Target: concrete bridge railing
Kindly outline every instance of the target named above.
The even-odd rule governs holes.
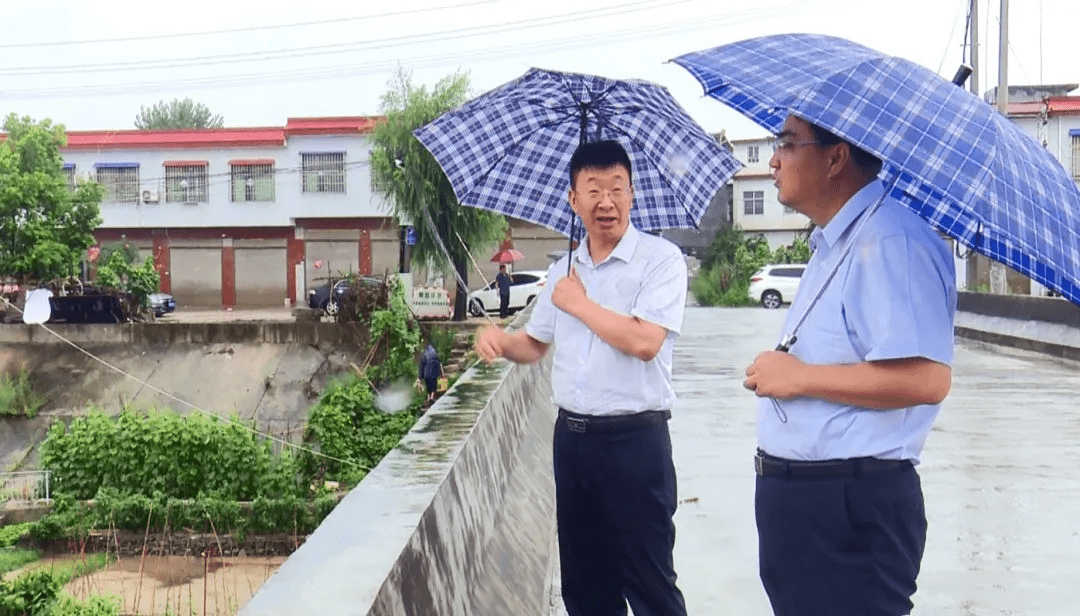
[[[337,615],[481,615],[486,614],[547,615],[555,530],[554,497],[550,443],[556,412],[550,400],[550,358],[532,366],[478,365],[470,370],[421,418],[411,432],[341,503],[240,612],[240,616]]]

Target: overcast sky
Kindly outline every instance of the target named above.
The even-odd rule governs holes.
[[[0,112],[54,119],[72,129],[130,129],[141,106],[188,96],[223,115],[227,126],[283,126],[288,117],[378,114],[380,97],[399,63],[413,74],[414,84],[431,84],[457,69],[468,72],[477,95],[521,75],[531,66],[625,78],[647,79],[665,86],[707,131],[725,130],[733,138],[764,135],[763,131],[716,101],[702,97],[700,86],[683,68],[665,62],[674,56],[760,35],[789,32],[815,32],[841,36],[921,64],[950,79],[961,59],[967,0],[601,0],[399,0],[395,2],[320,0],[313,2],[194,0],[166,4],[117,0],[105,3],[40,0],[5,3],[0,51]],[[1009,83],[1064,83],[1080,81],[1080,63],[1073,45],[1080,3],[1075,0],[1011,0]],[[999,0],[980,0],[981,89],[996,85]]]

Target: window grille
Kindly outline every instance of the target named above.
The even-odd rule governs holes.
[[[335,153],[314,153],[302,154],[302,191],[306,193],[345,193],[345,155],[342,151]]]
[[[208,167],[204,165],[190,165],[188,166],[171,166],[165,167],[166,192],[166,201],[170,203],[200,203],[208,201],[207,174]]]
[[[274,166],[270,164],[258,164],[256,165],[232,165],[231,170],[231,202],[275,202],[275,183]]]
[[[138,203],[140,194],[139,179],[139,167],[109,167],[96,168],[96,181],[105,187],[106,191],[105,201],[119,203]]]

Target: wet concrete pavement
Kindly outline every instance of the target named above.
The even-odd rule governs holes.
[[[929,521],[928,540],[912,616],[947,615],[1059,616],[1080,610],[1080,392],[1080,364],[1002,347],[989,347],[958,338],[953,387],[924,450],[920,467]],[[743,369],[757,353],[773,345],[787,310],[688,308],[682,337],[676,346],[675,387],[680,397],[670,425],[679,482],[675,562],[690,614],[738,614],[742,616],[768,616],[771,612],[757,576],[757,542],[753,511],[754,476],[750,459],[755,448],[754,397],[741,387]]]

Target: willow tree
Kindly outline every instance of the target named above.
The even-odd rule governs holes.
[[[412,249],[412,263],[428,263],[445,272],[451,268],[458,274],[453,320],[465,320],[468,273],[470,264],[469,247],[482,248],[493,244],[504,235],[505,219],[500,215],[460,205],[445,174],[435,159],[412,134],[413,130],[462,105],[467,99],[469,82],[467,74],[455,73],[440,80],[430,92],[423,86],[413,85],[409,74],[399,69],[381,100],[381,111],[387,118],[374,129],[371,156],[371,169],[374,189],[386,198],[396,216],[413,224],[416,231],[416,243]]]

